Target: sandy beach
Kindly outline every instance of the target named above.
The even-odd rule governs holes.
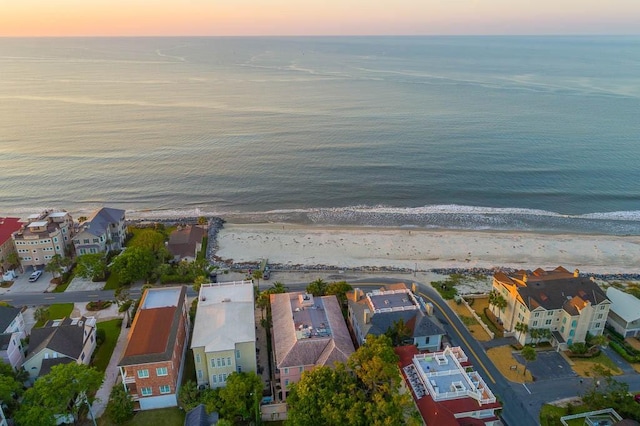
[[[562,235],[516,232],[490,232],[361,227],[320,227],[285,224],[243,224],[225,223],[218,236],[218,257],[238,263],[256,261],[267,257],[270,263],[286,265],[324,265],[347,269],[367,266],[374,267],[391,267],[424,270],[439,268],[485,268],[504,267],[534,269],[538,267],[551,268],[561,265],[570,270],[577,268],[581,271],[597,274],[639,273],[638,261],[640,257],[640,236],[623,237],[603,235]]]

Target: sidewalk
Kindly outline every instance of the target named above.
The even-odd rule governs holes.
[[[126,321],[123,321],[119,338],[105,373],[105,377],[102,385],[96,394],[96,396],[92,406],[92,411],[95,418],[102,416],[104,412],[109,399],[110,394],[113,387],[118,381],[119,373],[117,365],[121,358],[126,345],[129,330],[126,326]]]

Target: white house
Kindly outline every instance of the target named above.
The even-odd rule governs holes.
[[[607,320],[607,324],[611,326],[618,333],[625,337],[635,337],[640,335],[640,300],[632,295],[613,287],[609,287],[606,293],[608,298],[612,303]]]
[[[22,345],[22,339],[26,337],[24,319],[21,310],[17,308],[9,306],[0,306],[0,355],[4,361],[9,364],[15,369],[20,368],[24,360],[24,349]]]
[[[103,207],[92,214],[85,222],[81,223],[73,241],[76,252],[79,255],[94,253],[102,253],[123,248],[126,235],[125,210]]]

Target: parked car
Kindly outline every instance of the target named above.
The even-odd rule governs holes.
[[[30,282],[34,282],[38,280],[42,274],[43,273],[42,270],[35,270],[30,276],[28,280]]]
[[[270,272],[271,274],[270,270],[265,270],[265,272],[263,274],[263,279],[265,280],[269,280],[270,278]]]

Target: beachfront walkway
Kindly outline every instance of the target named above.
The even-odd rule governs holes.
[[[105,373],[105,377],[102,385],[96,394],[96,397],[92,406],[92,411],[95,418],[102,416],[108,402],[111,391],[119,376],[119,373],[117,365],[121,358],[126,345],[129,330],[126,326],[126,321],[123,321],[120,334],[115,348]]]

